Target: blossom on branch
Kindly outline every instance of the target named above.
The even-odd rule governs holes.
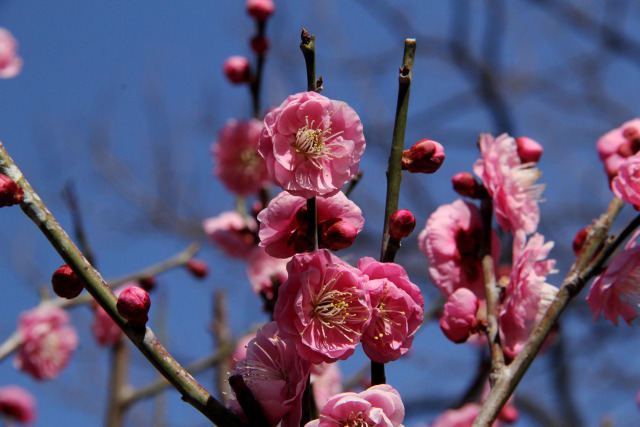
[[[202,224],[204,230],[210,239],[220,247],[225,254],[231,257],[246,259],[257,242],[256,235],[258,227],[256,221],[250,217],[244,217],[235,211],[226,211],[217,216],[205,219]]]
[[[289,258],[282,259],[270,256],[263,248],[259,247],[253,249],[249,256],[246,271],[253,290],[258,295],[262,295],[269,300],[273,299],[278,288],[287,278],[287,272],[286,268]]]
[[[267,114],[264,119],[265,127],[260,137],[259,150],[266,162],[269,175],[274,183],[292,194],[307,199],[317,196],[330,196],[336,194],[357,172],[360,159],[365,149],[365,142],[361,121],[355,111],[344,102],[329,99],[315,92],[302,92],[288,97],[281,105]]]

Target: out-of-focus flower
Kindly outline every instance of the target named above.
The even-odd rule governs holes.
[[[148,293],[142,288],[136,286],[132,286],[125,289],[118,295],[116,306],[118,313],[130,323],[135,326],[144,326],[148,320],[148,314],[150,307],[150,299]]]
[[[23,388],[15,385],[7,385],[9,386],[0,387],[0,415],[4,416],[22,423],[31,423],[35,421],[36,417],[36,401],[32,394]]]
[[[72,299],[78,296],[83,291],[83,285],[81,281],[69,266],[65,264],[57,269],[53,274],[51,281],[54,292],[61,298]]]
[[[596,147],[600,158],[603,162],[605,166],[605,170],[610,180],[618,174],[618,170],[624,159],[633,155],[640,150],[640,119],[636,118],[622,124],[620,127],[612,130],[603,135],[597,142]]]
[[[218,139],[214,143],[211,149],[215,166],[213,173],[218,177],[229,191],[241,196],[248,196],[256,193],[270,183],[265,162],[258,152],[258,144],[263,125],[261,121],[254,119],[247,121],[229,120],[220,132]]]
[[[411,211],[406,209],[402,209],[394,212],[391,216],[389,222],[389,233],[390,237],[398,241],[407,237],[412,233],[415,228],[416,222],[415,218]]]
[[[482,194],[486,195],[486,190],[477,182],[475,178],[471,173],[467,172],[460,172],[452,177],[453,189],[460,195],[464,197],[475,198],[480,198]]]
[[[248,14],[258,21],[263,22],[274,12],[275,6],[272,0],[247,0],[246,7]]]
[[[428,219],[425,227],[418,236],[419,250],[428,257],[430,261],[429,272],[432,282],[442,293],[447,299],[457,288],[466,287],[473,291],[479,299],[484,299],[484,288],[481,264],[479,253],[481,247],[482,231],[481,216],[478,208],[474,205],[465,201],[457,200],[451,204],[440,206]],[[500,244],[497,234],[492,229],[492,247],[491,254],[494,260],[499,259],[500,251]]]
[[[0,173],[0,207],[6,207],[14,205],[20,203],[24,198],[23,189],[15,183],[9,176]]]
[[[304,92],[290,96],[279,106],[266,115],[264,121],[265,127],[260,138],[259,151],[266,161],[270,177],[275,184],[294,195],[308,199],[317,196],[330,196],[336,194],[357,172],[360,159],[365,149],[365,141],[361,121],[355,111],[344,102],[329,99],[315,92]]]
[[[93,322],[91,326],[91,330],[99,345],[103,346],[110,345],[116,345],[122,337],[122,331],[109,315],[104,310],[101,306],[97,305],[95,309]]]
[[[311,364],[310,380],[312,387],[315,403],[317,408],[323,407],[327,400],[332,396],[342,392],[342,375],[337,363],[323,363],[319,364]]]
[[[259,247],[254,249],[248,259],[247,274],[253,290],[257,295],[263,295],[268,300],[273,300],[276,289],[287,279],[287,271],[286,266],[290,258],[277,258],[270,256],[263,248]]]
[[[256,332],[250,333],[243,336],[237,341],[234,350],[231,354],[229,358],[230,364],[232,367],[239,361],[247,357],[247,348],[250,341],[256,338]]]
[[[477,318],[477,314],[480,304],[476,295],[470,290],[466,288],[460,288],[453,292],[449,297],[443,308],[443,313],[440,322],[440,326],[446,337],[455,343],[460,343],[464,342],[473,334],[479,331],[479,322]]]
[[[522,229],[528,234],[533,233],[537,228],[539,220],[539,209],[538,204],[544,185],[536,184],[536,180],[540,177],[540,172],[530,163],[522,163],[518,154],[518,148],[514,139],[505,133],[495,138],[489,134],[480,134],[479,145],[482,158],[476,161],[473,168],[476,175],[481,178],[483,184],[493,201],[497,221],[506,232]]]
[[[445,158],[445,154],[443,146],[438,142],[428,139],[423,139],[415,144],[408,150],[404,150],[402,156],[402,169],[407,170],[412,173],[425,173],[430,174],[436,172],[442,164]]]
[[[274,312],[274,319],[282,331],[287,333],[296,343],[297,350],[301,357],[313,363],[330,362],[347,359],[354,351],[370,321],[371,305],[365,286],[366,277],[357,269],[347,264],[324,248],[313,252],[295,255],[287,266],[288,279],[280,288]]]
[[[594,322],[602,311],[605,318],[617,326],[619,316],[628,324],[638,316],[637,307],[640,302],[640,246],[636,246],[638,232],[628,242],[624,250],[616,254],[603,274],[597,277],[593,282],[588,295],[586,299],[590,308],[594,313]]]
[[[539,143],[532,139],[527,137],[516,137],[517,151],[518,155],[520,158],[522,163],[537,163],[539,160],[543,152],[543,147]]]
[[[308,233],[307,204],[306,199],[292,195],[287,192],[282,192],[271,201],[267,207],[258,214],[260,244],[270,256],[281,258],[288,258],[297,253],[305,252],[308,248]],[[341,191],[331,197],[317,197],[317,217],[319,234],[319,247],[334,250],[338,250],[349,246],[355,240],[355,235],[363,229],[364,221],[360,208],[346,197]]]
[[[222,249],[227,255],[232,257],[246,259],[253,247],[257,244],[256,237],[258,227],[256,221],[250,217],[245,218],[236,211],[224,212],[217,216],[209,218],[203,221],[203,228],[208,237]]]
[[[16,53],[18,44],[15,39],[8,30],[0,27],[0,78],[12,78],[18,75],[22,69],[23,61]]]
[[[230,82],[234,84],[241,84],[248,83],[251,78],[251,73],[249,60],[243,56],[231,56],[224,61],[223,66],[223,70],[225,75]]]
[[[305,388],[310,367],[309,363],[298,356],[294,342],[281,334],[275,322],[271,322],[266,324],[248,344],[245,358],[237,362],[231,373],[233,375],[238,374],[242,375],[244,382],[251,391],[271,425],[280,425],[284,427],[298,427],[301,419],[301,401]],[[230,405],[232,410],[237,413],[242,412],[238,404],[234,402]]]
[[[52,306],[45,305],[20,314],[18,329],[23,341],[14,360],[14,366],[18,369],[28,373],[38,380],[45,380],[57,377],[67,364],[70,358],[78,344],[78,337],[75,329],[68,325],[71,317],[65,310]]]
[[[475,419],[481,410],[481,406],[477,403],[472,402],[466,404],[459,408],[455,409],[450,409],[444,412],[431,423],[428,427],[471,427]],[[491,427],[500,427],[501,423],[497,421]]]
[[[357,426],[401,427],[404,419],[405,411],[400,395],[394,388],[387,384],[381,384],[370,388],[360,393],[347,392],[338,394],[329,399],[320,411],[319,419],[307,423],[304,427],[332,427]]]
[[[419,287],[412,283],[403,267],[394,263],[384,263],[376,261],[370,257],[364,257],[358,261],[358,267],[369,279],[366,286],[370,296],[372,309],[371,320],[362,337],[363,348],[368,357],[374,362],[385,363],[396,360],[410,349],[415,333],[423,322],[424,300]]]
[[[636,154],[625,159],[619,166],[619,172],[613,179],[611,183],[611,187],[615,195],[623,201],[632,204],[636,209],[640,209],[640,154]]]

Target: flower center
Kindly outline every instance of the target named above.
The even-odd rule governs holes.
[[[362,412],[360,412],[356,413],[352,412],[349,417],[343,425],[343,427],[368,427],[372,426],[364,419],[364,416]]]
[[[318,128],[314,128],[314,119],[310,123],[307,115],[305,118],[305,125],[297,131],[295,140],[293,144],[296,152],[304,156],[306,160],[310,160],[317,166],[321,168],[321,165],[316,162],[321,157],[331,157],[330,151],[333,149],[328,145],[332,139],[343,133],[343,131],[332,134],[331,126],[325,129]]]

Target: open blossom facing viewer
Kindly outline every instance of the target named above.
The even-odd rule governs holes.
[[[219,246],[228,256],[238,258],[246,259],[252,250],[257,245],[256,236],[258,226],[255,220],[249,216],[245,218],[236,211],[226,211],[217,216],[209,218],[203,221],[202,225],[205,232],[211,240]]]
[[[20,315],[18,330],[22,337],[23,342],[19,348],[14,361],[15,367],[32,375],[35,379],[44,380],[56,378],[66,365],[78,344],[78,337],[74,328],[68,325],[70,318],[69,314],[64,310],[53,306],[43,306],[25,312]]]
[[[36,417],[36,404],[34,396],[23,388],[15,385],[10,385],[8,386],[0,387],[0,418],[6,417],[12,420],[18,421],[22,423],[31,423],[35,421]]]
[[[382,384],[369,388],[361,393],[347,392],[338,394],[329,399],[320,411],[319,419],[307,423],[304,427],[333,427],[356,426],[401,427],[404,419],[405,411],[400,395],[394,388],[387,384]]]
[[[287,266],[288,279],[279,289],[279,293],[274,312],[274,319],[282,331],[288,333],[296,343],[297,349],[301,357],[313,363],[330,362],[347,359],[354,351],[370,321],[371,305],[365,286],[366,277],[357,269],[345,263],[327,250],[321,249],[313,252],[295,255]]]
[[[248,121],[229,120],[221,131],[217,140],[212,146],[212,151],[215,167],[213,172],[223,183],[227,189],[237,195],[244,196],[255,194],[262,188],[269,183],[269,178],[264,160],[258,152],[258,144],[263,125],[259,120],[253,119]]]
[[[305,252],[308,248],[308,224],[306,199],[292,195],[287,192],[282,192],[272,200],[267,207],[258,214],[260,244],[272,257],[287,258],[297,253]],[[343,249],[349,246],[355,240],[355,235],[363,229],[364,221],[360,208],[350,200],[341,191],[330,197],[317,197],[317,214],[319,242],[319,246],[333,250]],[[346,229],[350,231],[346,239],[336,238],[330,231],[339,227],[341,231]],[[353,239],[349,238],[353,234]]]
[[[260,138],[259,150],[266,162],[269,175],[274,183],[292,194],[307,199],[317,196],[330,196],[337,193],[357,172],[359,161],[365,149],[365,142],[361,121],[355,111],[344,102],[332,100],[314,92],[302,92],[288,97],[281,105],[267,114],[264,120],[265,127]]]
[[[518,153],[518,145],[514,139],[505,133],[495,138],[489,134],[480,134],[479,144],[482,158],[476,161],[473,168],[475,174],[480,177],[486,189],[493,200],[497,220],[503,230],[507,232],[522,229],[528,234],[533,233],[537,228],[539,221],[539,209],[538,204],[544,185],[534,183],[542,174],[535,168],[533,163],[522,163]]]
[[[21,71],[23,63],[21,58],[16,54],[17,48],[17,43],[15,39],[8,30],[0,27],[0,78],[11,78],[17,76]]]
[[[396,360],[410,349],[415,333],[422,324],[424,309],[424,300],[420,289],[410,281],[406,272],[402,266],[394,263],[385,263],[379,262],[370,257],[364,257],[358,261],[358,267],[368,278],[367,287],[371,301],[372,311],[371,320],[362,337],[363,348],[368,357],[374,362],[385,363]]]

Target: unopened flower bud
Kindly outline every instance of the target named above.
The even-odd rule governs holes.
[[[194,277],[201,279],[206,277],[208,273],[208,266],[206,262],[202,260],[198,259],[190,259],[185,265]]]
[[[356,237],[357,233],[357,229],[347,222],[339,219],[333,219],[335,220],[325,221],[321,226],[320,234],[319,238],[321,247],[334,251],[344,249],[352,245]]]
[[[223,68],[224,72],[227,78],[231,83],[236,84],[240,84],[247,83],[250,79],[250,65],[249,61],[246,57],[242,56],[231,56],[224,61]]]
[[[475,198],[478,196],[480,185],[472,174],[468,172],[460,172],[452,177],[453,189],[460,195],[464,197]]]
[[[414,229],[416,224],[416,220],[413,214],[408,209],[402,209],[394,212],[391,216],[389,222],[389,235],[394,239],[398,241],[409,236]]]
[[[411,147],[411,149],[403,151],[402,160],[402,168],[412,173],[434,173],[440,168],[445,158],[445,154],[443,146],[439,143],[429,139],[425,139],[418,142]]]
[[[156,283],[156,278],[153,276],[149,276],[138,280],[138,285],[143,289],[148,292],[152,290],[156,287],[157,281]]]
[[[478,320],[475,318],[479,308],[479,302],[475,294],[470,290],[466,288],[459,288],[452,294],[449,297],[443,308],[443,313],[440,322],[440,326],[446,337],[455,343],[461,343],[466,341],[471,334],[475,333],[478,326]]]
[[[23,201],[24,196],[22,188],[15,183],[11,178],[5,175],[0,174],[0,207],[12,206],[19,203]]]
[[[248,14],[258,21],[261,22],[265,21],[273,12],[275,8],[274,4],[272,0],[247,0],[246,7]]]
[[[251,48],[254,52],[258,54],[262,54],[266,52],[268,49],[270,45],[269,39],[263,36],[259,35],[258,35],[254,37],[253,37],[250,42]]]
[[[148,314],[150,306],[150,299],[146,291],[139,287],[133,286],[122,291],[118,297],[116,306],[118,313],[130,323],[135,326],[144,326],[148,320]]]
[[[64,265],[60,267],[53,273],[51,281],[53,290],[60,298],[72,299],[78,296],[83,291],[83,285],[81,281],[68,265]]]
[[[509,424],[515,423],[519,419],[519,414],[518,410],[514,406],[507,404],[503,408],[498,415],[498,419],[503,422]]]
[[[573,243],[573,250],[575,255],[578,256],[582,249],[586,240],[590,227],[591,226],[587,226],[579,231],[578,232],[574,238]]]
[[[539,143],[532,139],[527,137],[516,137],[517,151],[518,155],[522,163],[537,163],[542,154],[543,148]]]

